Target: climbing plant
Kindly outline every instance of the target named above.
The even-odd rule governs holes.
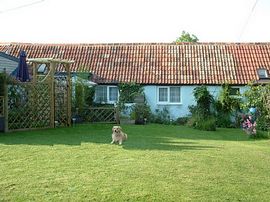
[[[197,104],[194,106],[189,106],[190,111],[192,115],[191,119],[189,124],[195,128],[197,129],[204,130],[208,130],[212,131],[216,130],[215,118],[214,117],[212,112],[211,111],[211,107],[214,101],[213,97],[208,90],[206,86],[199,86],[194,89],[193,93],[195,100]]]
[[[128,103],[134,103],[134,100],[136,96],[143,93],[143,87],[139,84],[132,82],[130,83],[120,83],[118,86],[120,94],[118,104],[118,106],[120,110],[124,110],[125,108],[125,104]]]
[[[223,84],[222,87],[221,91],[218,98],[215,102],[216,115],[217,121],[217,126],[222,127],[232,127],[233,125],[231,119],[234,118],[236,119],[237,115],[236,115],[240,108],[240,103],[241,101],[239,97],[230,95],[230,93],[232,90],[231,86],[228,84]]]

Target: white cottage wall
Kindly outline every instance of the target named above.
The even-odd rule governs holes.
[[[170,113],[170,118],[175,120],[179,117],[184,117],[190,115],[190,113],[188,107],[189,105],[193,105],[196,104],[194,98],[193,94],[193,90],[198,86],[194,85],[189,85],[181,86],[181,104],[159,104],[158,101],[158,95],[157,90],[158,92],[158,86],[152,85],[146,85],[148,86],[144,86],[144,91],[146,98],[147,101],[153,113],[157,112],[155,111],[157,110],[161,110],[165,107],[167,108]],[[221,90],[221,86],[207,86],[207,87],[209,91],[214,97],[216,99],[218,98],[220,90]],[[239,88],[241,94],[248,88],[244,86],[232,86],[235,88]]]

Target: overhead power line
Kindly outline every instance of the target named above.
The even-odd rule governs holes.
[[[0,14],[1,14],[12,11],[27,7],[29,7],[36,4],[42,3],[42,2],[46,0],[40,0],[38,1],[37,1],[30,3],[22,5],[12,8],[4,10],[0,10]]]
[[[240,40],[241,39],[243,34],[244,34],[244,32],[246,29],[251,17],[254,12],[256,6],[259,0],[255,0],[255,3],[254,3],[252,8],[248,16],[242,29],[239,36],[239,42]]]

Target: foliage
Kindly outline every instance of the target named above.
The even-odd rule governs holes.
[[[93,87],[84,86],[85,105],[88,106],[93,106],[94,104],[95,88]]]
[[[120,83],[118,86],[120,93],[118,104],[118,106],[120,110],[121,111],[125,109],[125,104],[128,103],[134,103],[134,100],[137,95],[143,93],[143,87],[139,84],[137,84],[133,82],[129,83]]]
[[[75,84],[75,95],[73,98],[73,111],[77,113],[82,114],[85,108],[86,107],[93,106],[94,102],[94,97],[95,91],[94,87],[90,87],[84,84],[82,81],[78,80],[77,80]]]
[[[3,96],[4,94],[4,85],[5,77],[5,73],[0,73],[0,96]]]
[[[248,87],[249,87],[247,91],[245,91],[243,95],[245,99],[242,105],[242,109],[247,111],[250,107],[255,107],[257,112],[257,128],[264,131],[268,130],[269,132],[270,128],[270,105],[269,101],[270,89],[270,84],[264,85],[255,85],[249,84]]]
[[[200,113],[200,116],[203,118],[207,117],[212,114],[211,113],[210,111],[211,109],[211,105],[213,102],[214,101],[213,97],[208,90],[206,86],[199,86],[201,87],[196,87],[193,92],[194,98],[195,96],[195,100],[197,103],[197,109]]]
[[[146,103],[148,102],[143,102],[145,103],[137,103],[132,107],[131,118],[135,120],[135,124],[143,124],[147,121],[149,121],[151,115],[151,111],[150,106]]]
[[[164,124],[170,124],[170,113],[167,107],[163,107],[162,110],[158,109],[155,110],[155,114],[153,114],[151,118],[151,122],[155,123]]]
[[[213,97],[208,90],[206,86],[199,86],[194,89],[193,94],[198,105],[194,106],[189,106],[189,109],[192,115],[191,119],[193,123],[188,123],[190,124],[195,128],[201,130],[215,130],[216,126],[215,122],[213,120],[213,116],[211,112],[211,105],[212,105],[214,101]]]
[[[198,118],[195,125],[196,130],[197,129],[207,131],[215,131],[216,129],[216,120],[214,116],[211,116],[207,117],[207,118],[203,120],[199,120],[198,122]]]
[[[176,119],[175,124],[180,125],[186,125],[187,124],[190,117],[180,117]]]
[[[220,127],[232,127],[233,125],[231,119],[233,115],[235,120],[237,117],[237,112],[239,111],[240,107],[240,102],[241,102],[240,98],[234,97],[236,96],[231,96],[230,93],[232,89],[230,85],[228,84],[223,84],[222,87],[222,89],[219,96],[217,101],[215,101],[215,105],[217,121],[217,126]]]
[[[177,38],[175,42],[177,43],[180,42],[198,42],[199,40],[196,36],[192,34],[191,36],[188,32],[182,31],[182,32],[181,36]]]
[[[75,93],[74,106],[77,111],[78,109],[78,113],[82,113],[85,105],[84,92],[84,87],[82,83],[78,82],[76,82],[75,87]]]

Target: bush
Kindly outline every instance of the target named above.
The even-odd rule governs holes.
[[[200,130],[215,131],[216,129],[216,122],[215,118],[212,114],[211,109],[211,104],[212,106],[214,100],[212,95],[208,91],[206,86],[202,86],[200,87],[196,87],[193,92],[197,105],[195,106],[193,105],[188,107],[192,115],[191,119],[188,121],[188,125]]]
[[[131,117],[133,119],[135,119],[135,124],[145,124],[145,122],[149,120],[151,115],[151,110],[149,106],[146,102],[144,103],[142,103],[138,104],[140,103],[135,104],[132,108]]]
[[[180,125],[186,125],[188,123],[189,117],[180,117],[176,119],[175,124]]]
[[[216,119],[217,119],[216,123],[218,127],[230,128],[235,126],[235,124],[233,124],[232,118],[237,119],[237,112],[239,112],[240,104],[241,103],[240,98],[234,97],[236,96],[231,96],[230,93],[232,90],[231,86],[228,84],[223,84],[222,87],[222,89],[217,100],[214,102],[214,106],[216,111]]]
[[[151,122],[162,124],[170,124],[170,115],[169,111],[165,106],[162,110],[158,109],[155,110],[156,113],[152,115]]]
[[[251,83],[248,87],[250,88],[244,93],[245,102],[241,105],[243,110],[247,110],[251,107],[256,108],[257,118],[256,123],[257,121],[257,129],[265,131],[270,130],[270,106],[269,102],[270,88],[270,84],[262,85],[253,85]]]
[[[195,126],[196,129],[208,131],[215,131],[216,129],[216,121],[214,117],[209,117],[203,120],[201,119],[196,121]]]
[[[257,131],[256,135],[250,135],[249,137],[253,139],[270,139],[270,133],[269,132],[261,131]]]

